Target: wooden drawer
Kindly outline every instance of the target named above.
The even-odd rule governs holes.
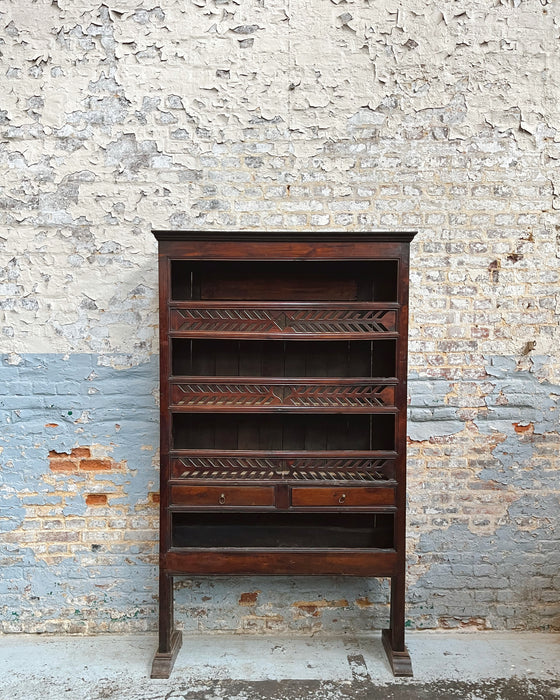
[[[338,488],[328,487],[293,487],[291,491],[291,505],[295,507],[357,507],[380,506],[395,506],[395,490],[391,487],[342,487]]]
[[[171,487],[171,505],[202,506],[273,506],[275,502],[275,491],[273,486],[268,487],[220,486],[180,486],[176,485]]]

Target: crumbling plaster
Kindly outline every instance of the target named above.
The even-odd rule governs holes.
[[[560,28],[557,5],[546,2],[432,2],[320,2],[313,11],[307,2],[111,2],[107,4],[42,0],[38,2],[7,2],[0,11],[3,25],[2,64],[3,203],[5,232],[14,226],[27,243],[16,260],[11,259],[12,245],[4,243],[6,294],[18,298],[17,322],[7,324],[7,351],[130,352],[128,326],[134,322],[139,336],[135,344],[136,361],[155,352],[153,243],[146,234],[149,227],[231,225],[231,204],[207,195],[219,179],[211,166],[217,155],[247,151],[261,167],[257,179],[250,166],[230,178],[230,197],[260,195],[265,212],[290,211],[290,203],[267,199],[263,184],[292,182],[309,166],[323,173],[337,197],[349,197],[352,191],[347,175],[363,146],[347,134],[349,125],[384,133],[387,148],[380,153],[385,159],[397,156],[399,140],[408,141],[407,169],[422,167],[425,156],[418,141],[426,130],[464,159],[465,182],[481,180],[471,156],[485,156],[500,165],[531,152],[543,168],[537,183],[548,191],[551,212],[558,188],[557,174],[560,58],[557,49]],[[250,126],[266,121],[272,126],[268,139],[251,144]],[[519,240],[517,256],[531,249],[530,240]],[[114,269],[118,285],[103,284]],[[46,304],[57,319],[45,324]],[[501,134],[507,142],[505,151],[495,143]],[[346,148],[328,150],[338,138]],[[120,321],[106,312],[121,309]]]
[[[91,631],[150,627],[154,621],[157,504],[148,498],[157,488],[157,249],[150,228],[290,229],[419,229],[411,254],[409,584],[411,626],[558,627],[558,468],[560,185],[560,5],[548,0],[414,0],[406,3],[387,0],[226,0],[152,1],[5,0],[0,9],[0,342],[5,393],[0,402],[4,562],[15,574],[0,592],[3,629]],[[322,581],[317,586],[264,582],[252,606],[240,603],[253,587],[231,582],[182,583],[177,595],[185,626],[238,630],[333,629],[379,623],[386,591],[379,583]],[[90,447],[124,465],[108,474],[52,474],[47,455]],[[87,505],[87,494],[106,494],[107,509]]]

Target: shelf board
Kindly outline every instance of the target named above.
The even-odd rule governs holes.
[[[308,458],[339,459],[395,459],[399,454],[394,450],[331,450],[310,451],[300,450],[227,450],[205,449],[175,449],[169,451],[170,457],[175,458],[201,456],[209,458],[216,457],[243,457],[262,458],[273,457],[285,459]]]
[[[227,549],[199,549],[173,548],[161,556],[167,572],[172,575],[179,574],[276,575],[333,575],[374,576],[378,577],[395,575],[398,564],[398,553],[394,550],[369,549],[350,551],[343,549],[326,549],[322,550],[298,548],[293,550],[248,548],[243,550]]]
[[[257,384],[261,385],[278,384],[328,385],[335,384],[339,385],[373,384],[398,385],[399,379],[393,376],[387,377],[338,377],[334,376],[330,377],[269,377],[265,375],[256,376],[234,375],[227,376],[215,375],[171,375],[168,382],[172,384],[192,383],[237,384]]]
[[[335,407],[304,406],[277,406],[273,407],[259,406],[248,406],[236,405],[220,406],[216,405],[184,406],[173,404],[169,404],[169,411],[172,413],[191,413],[195,414],[206,413],[252,413],[256,414],[271,413],[285,414],[300,413],[305,413],[306,415],[327,413],[330,414],[357,414],[384,415],[391,414],[396,415],[400,411],[395,407],[363,407],[341,406]]]
[[[307,310],[315,309],[320,310],[379,310],[398,311],[402,305],[396,301],[350,301],[342,302],[333,300],[329,301],[261,301],[257,300],[245,301],[221,300],[191,300],[169,299],[168,304],[169,308],[185,309],[196,308],[218,309],[222,308],[237,309],[255,308],[281,311],[285,309],[293,311],[298,309]]]

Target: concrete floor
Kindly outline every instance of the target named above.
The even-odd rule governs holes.
[[[156,641],[154,636],[142,635],[79,637],[12,635],[0,637],[0,700],[339,700],[444,700],[558,700],[560,696],[560,635],[515,633],[438,633],[410,632],[407,638],[415,672],[414,679],[394,679],[389,669],[378,634],[349,637],[257,637],[225,635],[198,635],[185,638],[171,678],[167,680],[149,680],[149,672]]]

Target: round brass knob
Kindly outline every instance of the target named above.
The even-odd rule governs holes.
[[[226,499],[226,497],[224,493],[222,493],[219,497],[219,504],[222,505],[225,503]]]
[[[339,499],[338,502],[341,504],[345,502],[346,498],[346,494],[342,494]]]

